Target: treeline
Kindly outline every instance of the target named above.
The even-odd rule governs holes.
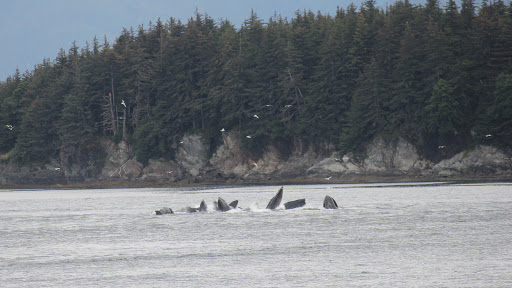
[[[296,137],[333,144],[340,153],[359,152],[363,144],[378,135],[390,140],[400,136],[415,144],[426,157],[434,158],[458,151],[476,143],[486,143],[508,148],[512,143],[512,3],[483,1],[478,9],[471,0],[463,0],[460,8],[451,0],[442,8],[437,0],[429,0],[423,5],[414,5],[406,1],[399,1],[384,9],[377,8],[375,0],[368,0],[360,7],[338,8],[336,15],[324,15],[309,11],[299,12],[290,20],[275,16],[265,22],[253,12],[238,30],[227,20],[217,23],[206,15],[197,14],[185,24],[172,18],[165,23],[161,21],[134,29],[124,29],[114,43],[97,39],[81,48],[74,45],[67,51],[61,50],[54,61],[45,60],[32,71],[14,74],[0,84],[0,150],[5,158],[25,163],[44,162],[51,156],[65,157],[74,163],[102,137],[112,137],[115,141],[125,140],[132,144],[138,160],[145,164],[151,158],[170,158],[185,133],[202,132],[212,148],[220,142],[222,129],[239,131],[245,147],[256,154],[270,141],[285,147]]]

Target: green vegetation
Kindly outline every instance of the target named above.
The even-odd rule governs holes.
[[[125,29],[113,43],[96,39],[81,49],[74,44],[68,51],[61,50],[54,61],[45,60],[33,70],[22,74],[18,71],[0,84],[0,153],[20,163],[46,162],[51,156],[66,155],[67,161],[78,162],[91,143],[102,137],[127,141],[133,145],[136,156],[144,164],[151,159],[171,159],[180,140],[186,133],[201,131],[212,148],[220,143],[221,129],[239,131],[246,149],[258,154],[268,142],[274,141],[285,147],[296,138],[333,144],[341,155],[347,152],[359,152],[366,142],[378,135],[391,139],[401,136],[415,145],[429,159],[457,152],[476,143],[492,144],[508,149],[512,146],[512,6],[501,1],[484,2],[477,10],[472,0],[463,0],[460,8],[451,0],[442,8],[437,0],[429,0],[423,5],[414,5],[406,1],[398,1],[382,10],[375,6],[375,0],[368,0],[360,8],[352,5],[330,16],[309,11],[299,12],[290,20],[274,17],[265,22],[253,13],[238,30],[227,20],[217,23],[206,15],[197,14],[185,24],[171,18],[165,24],[161,21],[134,29]],[[447,147],[440,153],[440,146]]]

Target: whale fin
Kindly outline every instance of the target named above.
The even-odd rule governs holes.
[[[283,196],[283,187],[281,187],[277,193],[269,202],[266,208],[266,209],[270,209],[273,210],[277,208],[280,204]]]

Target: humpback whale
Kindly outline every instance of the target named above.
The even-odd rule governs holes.
[[[229,205],[230,207],[234,209],[237,208],[238,202],[238,200],[236,200],[232,201]]]
[[[300,199],[296,200],[287,202],[284,204],[286,210],[287,209],[292,209],[299,208],[305,205],[306,203],[305,199]]]
[[[270,209],[273,210],[277,208],[280,204],[283,196],[283,187],[281,187],[277,193],[269,202],[266,208],[266,209]]]
[[[155,211],[156,215],[170,214],[174,214],[174,213],[171,208],[165,207],[164,207],[159,210],[157,210]]]
[[[191,213],[200,212],[207,212],[207,206],[204,200],[203,199],[198,208],[191,207],[187,207],[187,212]]]
[[[237,209],[239,200],[232,201],[229,205],[222,197],[218,197],[218,201],[214,201],[214,207],[216,211],[226,212],[233,209]],[[280,206],[283,196],[283,188],[282,186],[270,201],[266,207],[266,209],[275,210]],[[296,199],[298,200],[291,201],[284,203],[284,209],[293,209],[302,207],[306,205],[306,199]],[[190,213],[201,212],[207,212],[207,206],[205,200],[202,200],[199,207],[188,207],[184,210],[180,210],[179,212],[186,211]],[[327,195],[324,199],[323,206],[326,209],[338,209],[338,205],[335,200],[331,197]],[[159,210],[154,211],[156,215],[174,214],[174,211],[170,208],[164,207]]]
[[[333,198],[329,196],[325,196],[323,204],[323,207],[326,209],[338,209],[338,206],[336,202]]]
[[[217,202],[217,210],[222,211],[220,212],[225,212],[231,210],[231,206],[229,206],[225,200],[220,197],[219,197]]]
[[[203,199],[202,202],[201,201],[200,206],[198,210],[200,212],[206,212],[207,210],[207,205]]]
[[[191,207],[187,207],[186,209],[188,213],[193,213],[198,212],[198,208]]]

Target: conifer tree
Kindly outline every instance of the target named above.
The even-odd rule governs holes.
[[[18,69],[17,70],[13,77],[8,77],[5,82],[0,82],[0,152],[9,152],[14,146],[19,129],[19,124],[21,124],[21,119],[20,100],[23,98],[27,88],[27,84],[26,79],[22,79]]]
[[[404,137],[437,161],[472,141],[506,147],[508,136],[508,76],[512,73],[512,6],[500,1],[484,1],[479,9],[472,0],[462,0],[460,12],[456,0],[445,1],[441,10],[439,0],[426,0],[424,5],[400,0],[381,10],[375,0],[367,0],[358,8],[353,4],[331,16],[301,10],[289,21],[277,15],[265,22],[252,12],[241,28],[237,29],[227,20],[217,23],[208,16],[197,13],[184,24],[172,18],[165,23],[159,20],[137,29],[124,29],[111,45],[106,38],[101,44],[96,37],[80,50],[74,42],[68,51],[61,49],[53,61],[46,59],[33,70],[0,82],[0,152],[12,151],[13,158],[26,163],[43,162],[49,157],[59,155],[63,161],[77,161],[88,146],[86,142],[107,136],[116,141],[123,139],[135,148],[136,158],[145,164],[152,158],[172,159],[174,151],[185,134],[201,132],[212,147],[221,143],[220,129],[239,131],[245,146],[254,152],[261,151],[270,140],[288,144],[295,138],[331,143],[343,151],[355,151],[377,135],[389,138]],[[447,154],[436,148],[445,144],[456,146]],[[252,135],[250,142],[244,135]]]
[[[373,58],[365,71],[358,80],[358,87],[355,93],[348,116],[348,120],[346,129],[346,133],[342,135],[340,148],[343,152],[352,151],[361,152],[362,145],[384,130],[388,123],[387,115],[384,109],[384,101],[383,96],[389,93],[387,90],[387,85],[383,83],[386,79],[382,73],[384,71]]]
[[[496,89],[494,93],[494,103],[487,109],[484,126],[477,129],[478,133],[476,138],[485,143],[492,143],[508,149],[512,148],[512,74],[500,74],[496,80]]]
[[[435,84],[428,106],[425,108],[428,114],[426,119],[427,131],[433,135],[438,139],[438,144],[443,146],[450,142],[451,138],[461,133],[461,127],[463,127],[464,121],[463,112],[461,104],[456,97],[454,90],[448,81],[441,79]]]

